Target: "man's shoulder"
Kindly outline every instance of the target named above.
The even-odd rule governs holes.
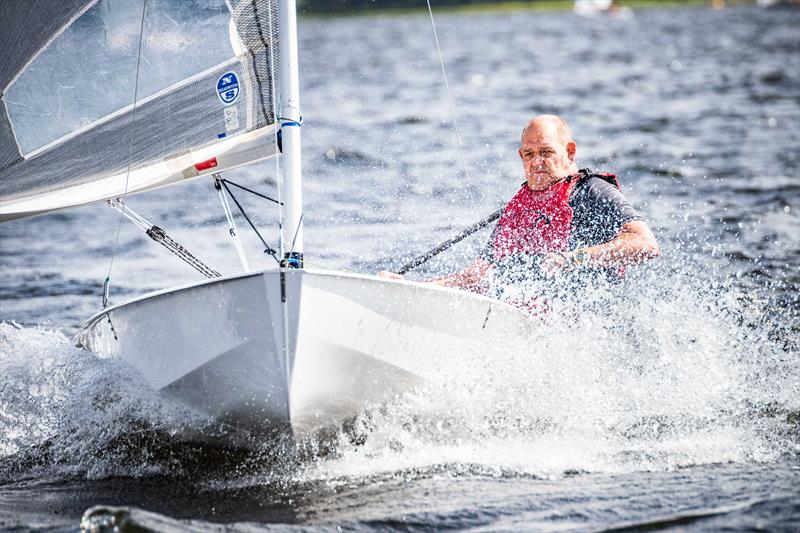
[[[612,174],[607,174],[591,173],[583,176],[576,185],[575,192],[576,197],[580,196],[586,198],[600,199],[610,197],[617,197],[622,196],[616,176]]]
[[[596,174],[590,174],[582,179],[570,200],[570,205],[582,216],[587,216],[595,218],[599,215],[602,220],[608,218],[617,220],[621,223],[642,219],[641,215],[634,209],[630,202],[619,189],[617,180],[608,175]]]

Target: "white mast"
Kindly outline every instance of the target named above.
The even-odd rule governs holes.
[[[296,0],[278,0],[279,20],[279,94],[280,100],[279,115],[276,119],[280,124],[282,139],[283,162],[281,179],[282,199],[284,203],[281,233],[281,249],[285,266],[302,268],[303,260],[302,195],[301,184],[301,118],[299,94],[298,54],[296,12]]]

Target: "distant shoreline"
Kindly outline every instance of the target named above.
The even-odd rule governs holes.
[[[458,5],[433,5],[434,12],[449,12],[488,13],[502,11],[571,11],[575,3],[571,0],[538,0],[534,2],[514,0],[497,2],[479,1],[474,3]],[[409,14],[427,12],[427,6],[413,6],[411,7],[360,7],[333,9],[299,7],[300,14],[305,17],[358,16]],[[711,8],[711,0],[619,0],[618,6],[634,9],[664,8],[701,7],[705,6]],[[727,0],[728,7],[755,4],[755,0]]]

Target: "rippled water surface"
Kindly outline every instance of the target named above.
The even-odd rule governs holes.
[[[622,285],[587,293],[580,312],[566,311],[539,327],[527,353],[489,353],[480,369],[454,365],[449,382],[434,384],[366,412],[346,431],[323,441],[304,441],[295,452],[277,442],[246,449],[191,446],[182,436],[214,425],[152,393],[130,367],[74,348],[69,338],[98,307],[119,219],[103,205],[6,223],[0,229],[0,527],[76,529],[88,508],[85,523],[212,531],[215,523],[258,529],[366,529],[577,530],[670,528],[795,530],[800,527],[800,296],[800,9],[739,7],[720,11],[701,8],[636,10],[633,17],[581,19],[568,12],[511,12],[439,15],[436,20],[462,137],[466,168],[462,168],[427,14],[300,20],[304,126],[306,253],[311,265],[368,272],[394,267],[490,212],[514,194],[523,178],[515,151],[523,122],[537,113],[558,112],[570,122],[577,141],[579,164],[619,173],[625,193],[646,217],[663,247],[658,262],[635,270]],[[202,182],[131,198],[128,203],[222,273],[239,269],[212,185]],[[114,301],[199,278],[133,227],[123,224],[111,277]],[[414,275],[421,278],[463,266],[488,236],[484,233],[448,252]],[[230,173],[228,178],[274,193],[274,162]],[[270,206],[245,196],[244,203],[274,244],[276,214]],[[245,235],[251,265],[272,266],[252,235]]]

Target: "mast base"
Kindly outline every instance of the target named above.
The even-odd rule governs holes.
[[[286,253],[280,263],[280,267],[285,268],[297,268],[302,269],[304,265],[304,257],[302,253],[296,252],[292,252],[290,253]]]

